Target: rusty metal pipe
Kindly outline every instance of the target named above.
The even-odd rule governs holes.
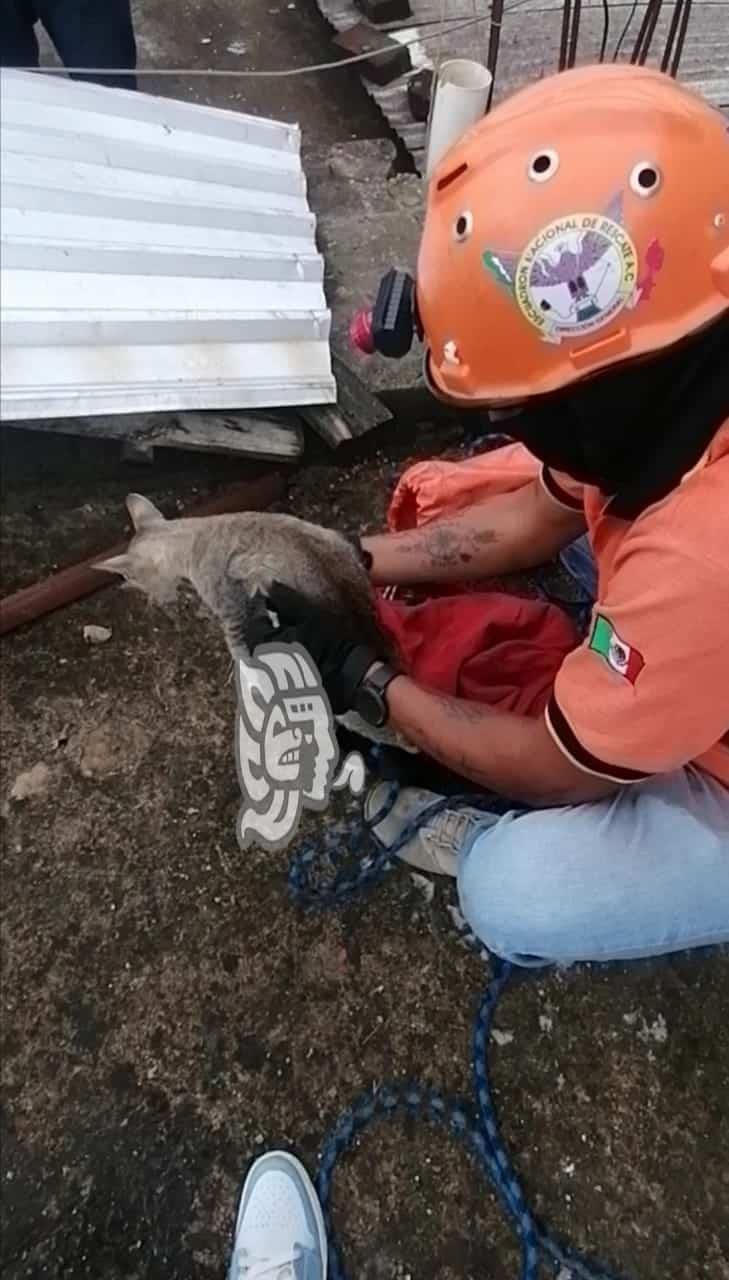
[[[123,552],[129,544],[125,541],[59,571],[47,578],[20,590],[0,601],[0,635],[5,635],[24,625],[113,584],[117,576],[92,568],[93,564]],[[258,480],[241,482],[231,486],[215,497],[202,500],[185,512],[185,516],[206,516],[244,511],[258,511],[266,508],[283,495],[285,486],[284,478],[279,472],[265,474]]]

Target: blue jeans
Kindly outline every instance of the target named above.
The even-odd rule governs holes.
[[[584,600],[592,605],[597,595],[597,569],[588,538],[585,534],[565,548],[559,557],[562,566],[578,584],[582,590]]]
[[[493,952],[518,964],[639,958],[729,941],[729,790],[696,768],[688,768],[624,788],[606,800],[563,808],[511,813],[485,821],[461,853],[458,880],[461,909],[472,930]]]
[[[0,54],[0,65],[7,66],[33,67],[39,64],[39,48],[34,26],[38,20],[42,23],[65,66],[88,67],[100,69],[117,67],[134,69],[136,65],[136,47],[129,0],[2,0],[2,50]],[[79,75],[74,78],[127,89],[136,89],[136,76],[106,74],[102,73],[89,76]]]
[[[639,958],[729,941],[729,790],[699,770],[690,767],[623,788],[612,797],[593,803],[487,817],[461,853],[458,880],[461,909],[474,933],[496,954],[522,965]],[[567,551],[564,562],[591,596],[594,592],[594,566],[582,540]]]

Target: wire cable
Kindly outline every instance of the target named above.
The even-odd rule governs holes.
[[[14,68],[18,70],[55,74],[84,75],[175,76],[179,77],[202,76],[241,78],[288,78],[329,71],[369,61],[387,50],[373,50],[334,61],[312,64],[301,67],[270,69],[204,68],[161,68],[139,67],[135,68],[95,67],[30,67]],[[485,15],[448,25],[445,29],[414,37],[401,43],[401,47],[427,43],[462,30],[466,30],[490,19]],[[514,9],[526,0],[515,0]]]
[[[613,63],[617,62],[624,43],[628,35],[637,11],[639,0],[633,0],[632,6],[630,12],[616,44],[612,59]]]
[[[326,72],[365,62],[378,56],[378,50],[373,50],[341,59],[298,67],[270,69],[222,68],[110,67],[46,66],[42,67],[32,66],[11,69],[44,74],[158,76],[181,77],[262,78],[286,78]],[[452,19],[443,28],[439,18],[427,20],[419,25],[419,33],[426,26],[436,27],[435,31],[421,34],[399,43],[404,47],[436,41],[440,44],[444,36],[469,29],[488,21],[497,30],[502,24],[501,18],[485,14],[460,20]],[[503,8],[503,18],[528,4],[530,0],[516,0]],[[704,6],[729,8],[729,0],[703,0]],[[609,0],[583,6],[588,10],[602,7],[609,19]],[[555,12],[551,6],[546,5],[529,9],[529,13],[542,13]],[[627,28],[631,25],[640,0],[633,0]],[[397,28],[391,27],[383,34],[392,34],[395,30],[411,31],[413,23]],[[617,0],[612,7],[616,9],[627,7],[631,0]],[[617,49],[618,53],[626,36],[627,30],[619,38]]]
[[[603,16],[603,30],[599,58],[600,64],[604,61],[609,38],[610,24],[610,9],[609,0],[602,0]]]

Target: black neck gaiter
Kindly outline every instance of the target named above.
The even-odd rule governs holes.
[[[708,328],[657,356],[609,370],[567,390],[529,402],[504,424],[510,435],[524,443],[546,465],[584,483],[597,486],[609,499],[609,513],[630,520],[674,489],[705,451],[719,427],[729,418],[729,310]]]

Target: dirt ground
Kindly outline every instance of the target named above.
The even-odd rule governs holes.
[[[287,854],[239,853],[234,832],[239,795],[233,760],[233,696],[224,644],[188,597],[165,611],[115,586],[2,640],[3,967],[2,1000],[2,1275],[97,1280],[218,1279],[225,1271],[236,1190],[250,1157],[272,1144],[290,1147],[314,1167],[322,1137],[355,1093],[384,1079],[416,1077],[458,1094],[469,1091],[470,1025],[486,974],[479,960],[460,946],[449,924],[450,885],[438,883],[431,903],[404,869],[355,907],[317,917],[304,916],[286,896]],[[491,1063],[505,1133],[534,1205],[551,1225],[634,1280],[729,1280],[729,956],[716,953],[619,968],[584,967],[532,976],[512,989],[500,1014]],[[352,1280],[504,1280],[517,1274],[514,1242],[491,1195],[461,1150],[441,1135],[397,1122],[368,1134],[337,1176],[335,1212]],[[4,592],[119,539],[124,495],[137,488],[173,515],[178,506],[255,471],[244,464],[158,451],[153,467],[125,465],[114,446],[7,431],[3,438]],[[232,0],[186,2],[170,25],[168,5],[146,0],[138,12],[140,58],[220,62],[233,39],[246,40],[258,61],[317,60],[327,45],[312,5],[234,6]],[[303,468],[290,476],[286,509],[352,531],[379,525],[392,484],[407,460],[458,445],[459,432],[440,426],[407,438],[392,430],[336,456],[312,445]],[[354,78],[335,85],[309,80],[297,100],[266,83],[230,104],[302,119],[325,142],[383,129]],[[107,644],[84,644],[86,623],[112,628]]]

